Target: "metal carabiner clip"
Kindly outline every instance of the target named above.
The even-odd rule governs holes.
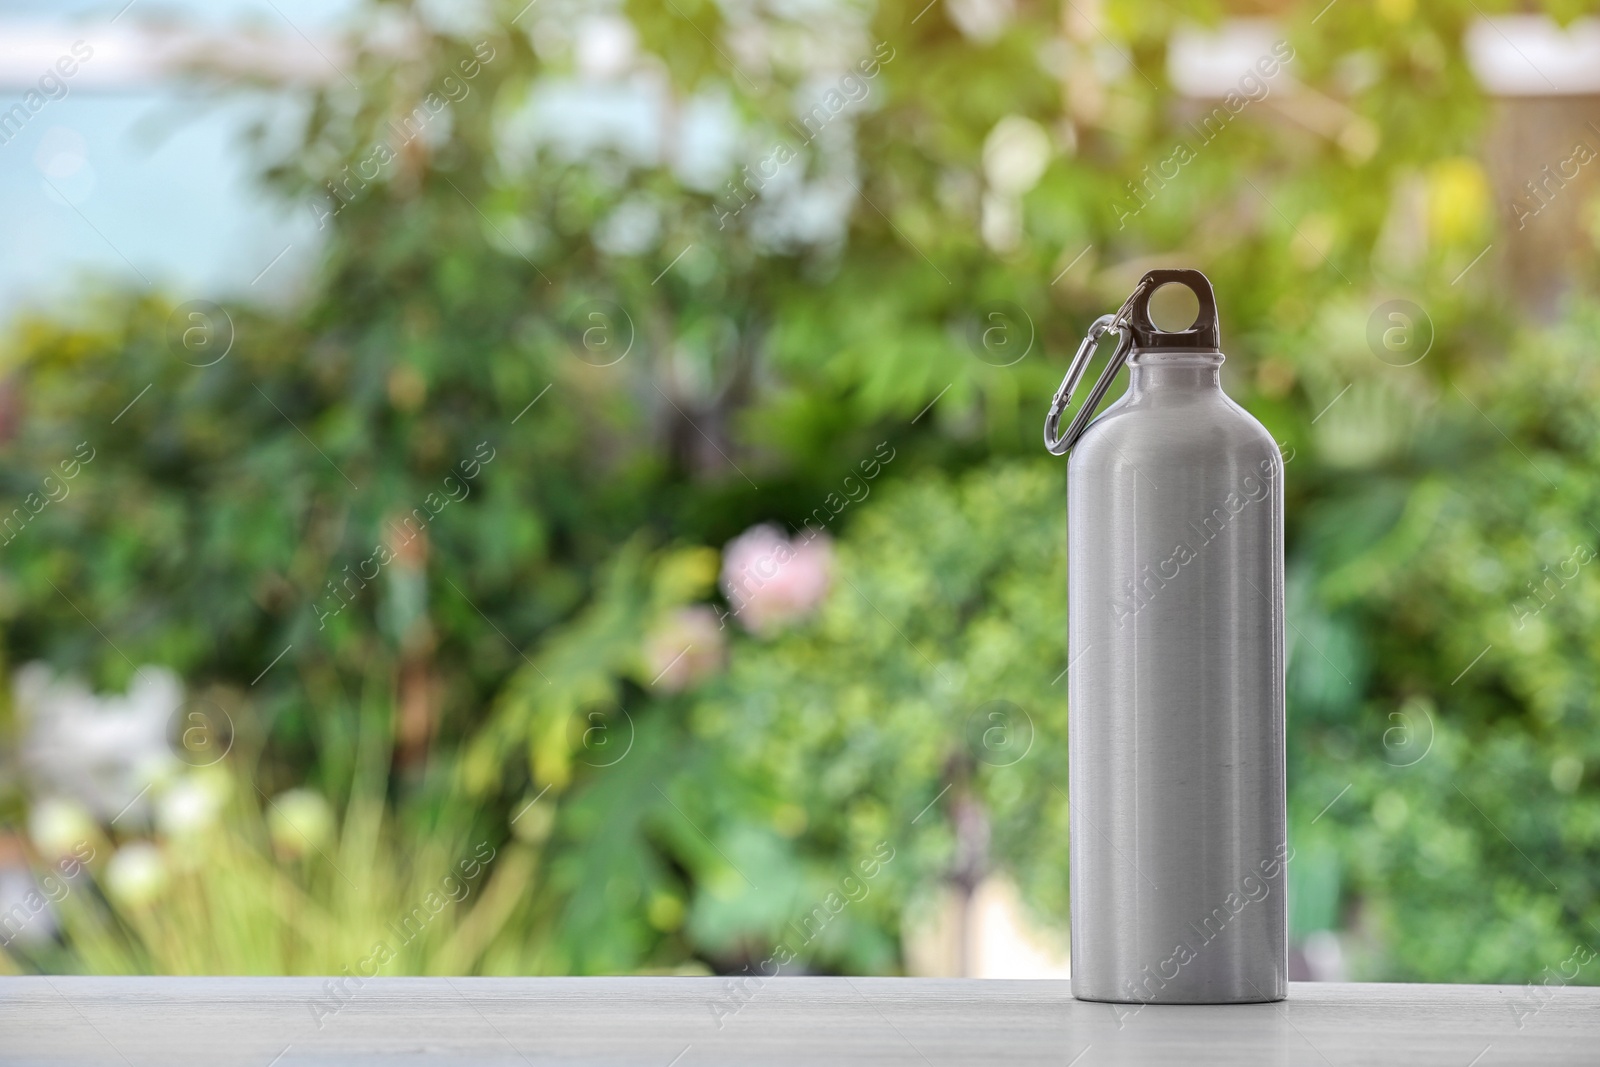
[[[1127,358],[1131,347],[1132,335],[1124,320],[1125,308],[1115,314],[1102,315],[1094,321],[1076,353],[1060,386],[1054,395],[1044,428],[1044,444],[1052,455],[1066,455],[1086,430],[1100,402]],[[1107,332],[1118,334],[1118,345],[1064,434],[1059,429],[1060,423],[1101,340]]]

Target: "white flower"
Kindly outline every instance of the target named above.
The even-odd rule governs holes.
[[[990,44],[1002,34],[1014,17],[1015,9],[1014,0],[947,0],[945,8],[951,20],[966,37],[979,43]]]
[[[1023,116],[1011,115],[1000,120],[986,138],[983,149],[983,168],[990,187],[1003,196],[1018,197],[1032,189],[1043,175],[1052,153],[1049,135],[1039,124]]]
[[[747,629],[759,634],[769,634],[812,613],[823,601],[831,584],[832,554],[831,540],[823,533],[799,542],[786,538],[776,526],[765,524],[751,528],[726,546],[720,583],[734,614]]]
[[[626,72],[633,65],[637,52],[638,36],[631,22],[619,15],[607,14],[585,18],[578,26],[575,41],[575,55],[579,70],[585,78],[600,81],[611,80]]]
[[[192,835],[214,824],[231,789],[231,783],[226,773],[219,768],[208,767],[191,772],[176,779],[161,793],[156,802],[156,822],[161,831],[169,837],[183,837]]]
[[[1014,251],[1020,244],[1023,235],[1021,203],[1017,198],[1004,196],[989,192],[984,194],[981,204],[980,232],[985,244],[995,251],[1003,253]]]
[[[660,210],[649,201],[637,197],[622,202],[594,228],[593,238],[597,246],[606,253],[619,256],[641,254],[654,247],[660,234],[662,222]]]
[[[69,677],[56,678],[47,665],[35,663],[18,670],[14,686],[14,699],[23,723],[23,761],[36,793],[77,799],[104,820],[124,816],[133,822],[142,817],[145,801],[139,797],[144,788],[177,762],[167,738],[173,715],[182,704],[183,688],[176,674],[158,667],[138,668],[125,695],[96,695],[82,682]]]
[[[74,853],[76,847],[98,836],[98,827],[91,815],[83,805],[75,801],[58,798],[48,798],[33,804],[28,814],[28,828],[29,836],[42,857],[51,862]]]
[[[126,907],[136,908],[152,902],[166,885],[168,874],[165,858],[157,847],[149,842],[135,841],[120,847],[109,861],[105,873],[105,886],[108,894],[118,903]]]
[[[268,814],[269,833],[275,849],[281,854],[297,857],[320,848],[331,839],[334,827],[334,817],[331,807],[321,795],[310,789],[296,788],[280,794],[271,802]]]

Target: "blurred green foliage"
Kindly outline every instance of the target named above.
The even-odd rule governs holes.
[[[1561,325],[1518,324],[1486,261],[1462,275],[1502,226],[1475,158],[1489,113],[1460,51],[1472,2],[1278,10],[1293,56],[1279,80],[1138,209],[1130,191],[1208,108],[1176,95],[1163,70],[1173,32],[1223,17],[1222,5],[1022,4],[993,27],[957,29],[945,4],[840,5],[824,19],[685,0],[672,4],[502,6],[492,24],[442,29],[405,2],[373,4],[361,26],[408,26],[406,54],[360,51],[350,77],[309,95],[291,152],[267,124],[257,132],[268,187],[326,225],[325,261],[305,304],[289,314],[229,305],[227,358],[208,366],[172,340],[178,298],[100,292],[73,322],[23,318],[4,349],[14,411],[0,462],[0,488],[19,502],[83,441],[96,451],[67,497],[39,511],[4,548],[0,595],[8,663],[39,659],[120,692],[139,663],[165,664],[228,711],[240,741],[221,767],[235,800],[210,836],[177,839],[129,820],[117,841],[153,838],[178,874],[148,899],[72,898],[61,942],[5,958],[42,969],[336,972],[371,955],[367,940],[481,844],[496,851],[482,890],[387,969],[502,973],[754,968],[884,842],[894,856],[797,955],[812,970],[893,972],[905,966],[901,924],[992,867],[1010,871],[1039,917],[1066,924],[1064,468],[1037,454],[1042,410],[1084,328],[1156,264],[1203,267],[1221,299],[1227,386],[1284,444],[1288,466],[1293,933],[1341,930],[1357,977],[1528,982],[1600,934],[1593,567],[1528,604],[1545,572],[1597,543],[1595,313],[1576,304]],[[757,521],[798,526],[822,507],[837,545],[834,587],[815,618],[757,637],[726,615],[690,685],[668,685],[652,646],[715,593],[718,547]],[[732,123],[739,149],[709,181],[694,177],[673,147],[607,129],[582,103],[631,84],[659,93],[675,123],[704,111]],[[327,797],[339,814],[324,853],[291,857],[261,830],[261,804],[297,786]],[[1368,320],[1396,294],[1421,303],[1434,331],[1426,359],[1402,368],[1375,358]],[[638,37],[631,67],[587,83],[573,75],[587,18],[622,11]],[[840,59],[878,58],[867,99],[805,141],[794,122],[842,83]],[[728,181],[784,144],[793,151],[775,191],[746,210]],[[896,456],[860,503],[830,504],[881,444]],[[368,575],[375,553],[420,506],[426,530]],[[1321,125],[1294,121],[1289,79],[1322,95]],[[19,826],[32,799],[19,783],[0,802]],[[432,93],[449,95],[448,115],[416,120]],[[98,880],[117,840],[88,864]]]

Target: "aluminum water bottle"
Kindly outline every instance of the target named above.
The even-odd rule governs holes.
[[[1069,555],[1071,990],[1079,999],[1128,1003],[1236,1003],[1280,1000],[1286,996],[1287,887],[1283,567],[1283,460],[1266,428],[1222,392],[1218,318],[1211,284],[1198,270],[1149,271],[1120,313],[1097,321],[1056,397],[1046,429],[1047,448],[1071,454],[1068,477]],[[1189,286],[1199,299],[1200,315],[1185,332],[1162,332],[1149,319],[1149,298],[1156,288],[1173,283]],[[1055,431],[1088,360],[1105,331],[1119,334],[1119,349],[1064,436]],[[1092,413],[1124,360],[1130,371],[1127,393],[1096,419]]]

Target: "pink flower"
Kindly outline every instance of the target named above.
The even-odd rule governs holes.
[[[692,687],[721,668],[725,643],[722,626],[713,610],[703,604],[678,609],[650,634],[645,643],[644,656],[646,667],[653,680],[650,685],[671,692],[679,692]]]
[[[790,540],[775,525],[765,524],[750,528],[724,548],[721,586],[734,614],[749,631],[766,636],[816,611],[830,588],[833,554],[830,540],[824,533]]]

